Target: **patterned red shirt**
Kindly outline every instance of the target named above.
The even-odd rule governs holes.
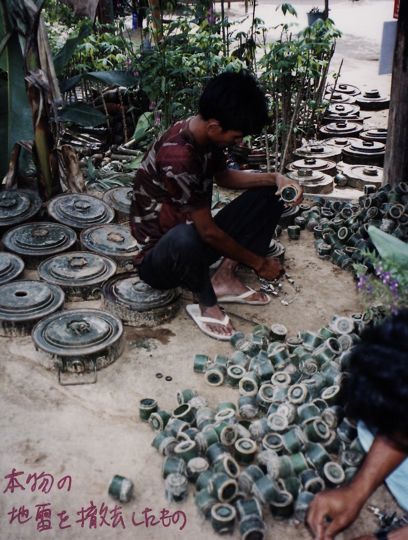
[[[148,150],[135,176],[130,216],[131,230],[141,250],[136,262],[140,263],[144,256],[166,232],[178,224],[190,221],[190,212],[211,204],[214,175],[226,168],[225,158],[222,150],[214,145],[205,148],[198,146],[188,128],[189,119],[175,123]]]

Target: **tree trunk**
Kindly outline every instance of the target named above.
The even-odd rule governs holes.
[[[325,0],[324,16],[324,20],[326,20],[329,16],[329,0]]]
[[[395,52],[394,54],[390,105],[388,125],[388,134],[384,168],[384,182],[393,185],[408,179],[408,2],[402,1],[400,5]]]

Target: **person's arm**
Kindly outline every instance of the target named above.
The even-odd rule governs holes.
[[[202,240],[223,255],[229,258],[244,264],[252,268],[262,277],[269,280],[272,280],[279,276],[282,271],[282,267],[277,259],[270,259],[258,255],[247,249],[242,246],[217,226],[212,217],[210,209],[206,206],[190,212],[191,218]]]
[[[276,185],[278,189],[277,194],[279,195],[284,186],[293,185],[300,191],[300,195],[294,203],[299,204],[303,198],[303,190],[299,184],[287,178],[283,175],[277,172],[263,173],[252,171],[243,171],[232,169],[225,169],[215,175],[216,184],[222,187],[241,190],[257,187],[263,187]]]
[[[357,517],[368,498],[393,470],[407,457],[406,453],[396,447],[391,441],[384,437],[377,435],[359,471],[349,485],[341,488],[317,494],[310,507],[307,520],[308,524],[315,536],[315,540],[332,540],[336,534],[351,524]]]

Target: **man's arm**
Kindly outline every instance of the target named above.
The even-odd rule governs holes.
[[[242,246],[217,226],[212,217],[209,207],[204,207],[191,212],[191,218],[202,240],[223,255],[231,259],[249,266],[255,270],[260,276],[270,280],[275,279],[282,272],[282,267],[276,259],[270,259],[258,255],[247,249]]]
[[[303,190],[297,182],[292,181],[281,174],[276,172],[264,173],[253,171],[243,171],[232,169],[226,169],[214,175],[217,185],[230,189],[236,189],[240,190],[258,187],[264,187],[276,185],[278,189],[277,194],[279,194],[284,186],[293,185],[300,191],[300,195],[293,203],[298,204],[303,200]]]
[[[332,540],[336,534],[348,526],[356,519],[367,499],[394,469],[407,457],[406,453],[396,448],[390,440],[381,436],[377,436],[374,441],[359,471],[349,485],[335,490],[319,493],[312,502],[308,516],[307,521],[315,536],[315,540]]]

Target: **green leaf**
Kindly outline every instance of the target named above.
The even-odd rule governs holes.
[[[133,137],[133,138],[136,143],[141,141],[147,134],[150,129],[152,128],[154,120],[154,112],[146,112],[139,117]]]
[[[96,127],[106,122],[106,116],[100,111],[84,103],[76,103],[74,104],[66,105],[59,115],[59,120],[63,122],[71,122],[81,126],[90,127]]]
[[[61,75],[64,69],[74,55],[78,47],[91,32],[91,28],[88,23],[84,23],[81,27],[77,36],[68,38],[66,42],[62,48],[57,53],[54,58],[54,64],[57,75]]]
[[[82,79],[82,75],[77,75],[70,78],[62,80],[59,81],[59,85],[61,93],[65,93],[71,90],[77,86],[81,80]]]
[[[25,78],[24,63],[22,53],[17,33],[13,33],[8,42],[2,56],[8,77],[7,82],[1,81],[0,88],[0,179],[6,174],[11,153],[13,148],[16,143],[23,140],[33,140],[32,111],[28,101],[24,76]]]
[[[85,78],[99,82],[104,84],[108,86],[119,86],[130,87],[135,86],[138,82],[138,78],[134,76],[129,72],[125,71],[96,71],[94,72],[90,72],[85,74]]]
[[[369,226],[368,233],[381,258],[384,259],[393,261],[399,265],[408,268],[408,244],[393,236],[373,226]]]

